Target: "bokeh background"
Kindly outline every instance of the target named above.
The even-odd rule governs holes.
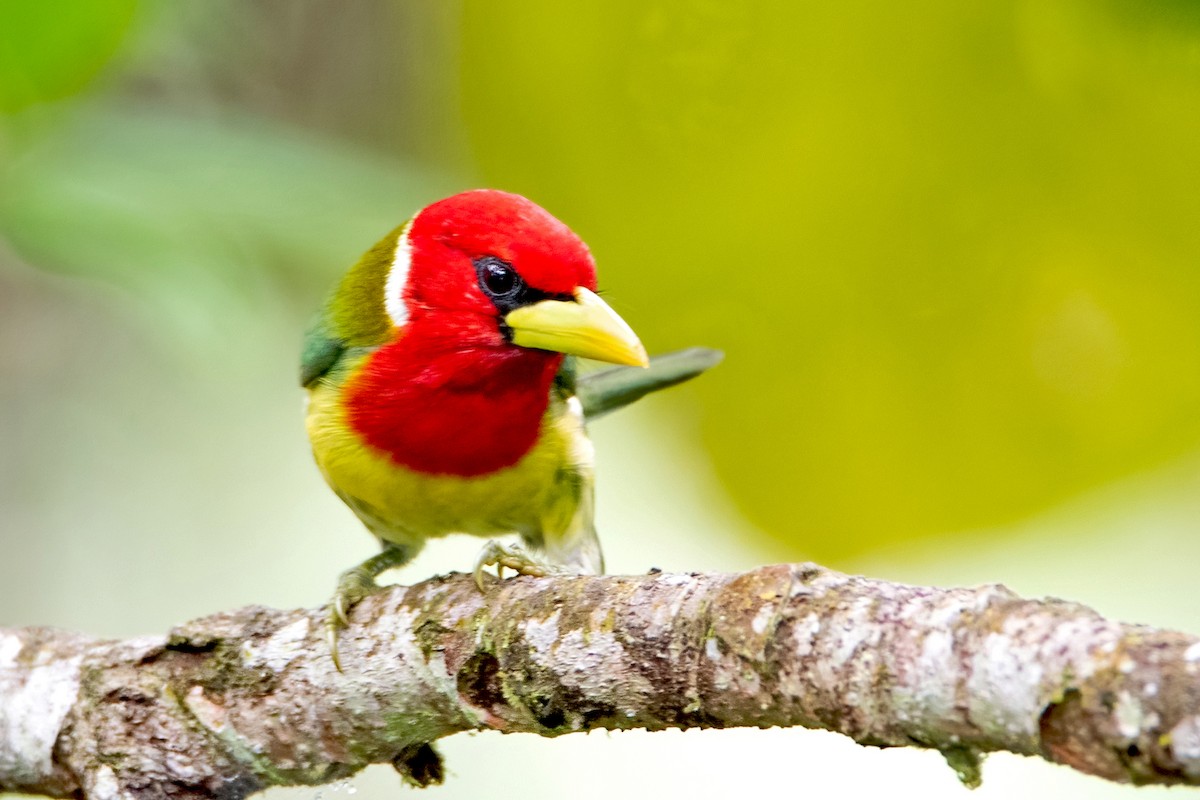
[[[362,250],[429,200],[481,184],[528,194],[575,228],[596,253],[606,294],[653,351],[704,343],[729,354],[714,374],[593,426],[599,452],[599,522],[612,571],[732,569],[801,558],[891,579],[952,585],[1001,580],[1022,593],[1068,596],[1125,619],[1200,632],[1200,46],[1200,6],[1190,0],[921,0],[899,4],[516,0],[405,2],[312,0],[0,0],[0,625],[53,624],[110,636],[162,631],[183,619],[239,604],[316,605],[328,598],[338,571],[373,552],[372,540],[322,483],[308,455],[296,377],[300,330],[327,288]],[[443,743],[452,778],[429,797],[727,797],[737,792],[951,799],[966,795],[936,754],[862,749],[837,736],[795,730],[569,736],[564,738],[462,736]],[[1019,758],[992,756],[978,797],[1160,797]],[[393,797],[398,779],[380,767],[336,788],[275,791],[274,797]],[[408,581],[471,563],[477,540],[441,541],[396,577]]]

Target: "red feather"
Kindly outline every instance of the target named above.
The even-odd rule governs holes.
[[[489,254],[509,262],[530,286],[552,294],[570,294],[578,285],[595,290],[595,266],[585,244],[565,225],[525,198],[490,189],[456,195],[427,207],[413,221],[409,234],[411,265],[403,295],[410,317],[397,339],[374,352],[351,380],[345,395],[351,425],[370,445],[387,453],[398,464],[425,473],[478,476],[514,465],[536,442],[554,376],[564,358],[561,354],[518,347],[503,339],[499,312],[478,286],[473,260]]]

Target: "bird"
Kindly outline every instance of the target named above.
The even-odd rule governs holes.
[[[635,332],[597,293],[596,264],[587,246],[568,226],[523,196],[490,188],[459,193],[426,206],[369,249],[339,281],[305,334],[299,382],[307,391],[306,427],[316,464],[330,487],[380,542],[380,553],[341,573],[328,613],[327,632],[334,662],[340,670],[336,639],[357,602],[380,590],[377,576],[412,560],[428,540],[459,533],[488,538],[472,570],[481,590],[485,567],[543,576],[554,573],[601,574],[605,564],[594,524],[593,451],[584,423],[653,391],[696,376],[721,360],[721,352],[698,347],[650,359]],[[582,375],[577,358],[618,365]],[[516,533],[525,547],[503,544],[492,537]]]

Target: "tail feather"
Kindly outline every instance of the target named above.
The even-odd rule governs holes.
[[[621,408],[651,392],[670,387],[695,377],[720,363],[725,355],[721,351],[702,347],[695,347],[652,357],[648,368],[620,366],[580,376],[576,379],[575,392],[582,405],[586,420],[592,421],[614,410]]]

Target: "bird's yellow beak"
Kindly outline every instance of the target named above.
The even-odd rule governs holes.
[[[579,286],[574,293],[575,301],[546,300],[517,308],[507,314],[503,321],[512,330],[512,342],[518,346],[553,351],[618,364],[646,367],[649,363],[645,349],[628,324],[594,293]]]

